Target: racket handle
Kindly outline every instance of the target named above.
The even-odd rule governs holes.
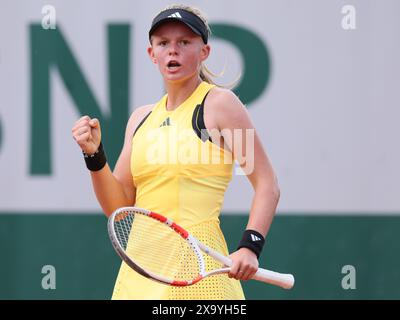
[[[254,275],[252,279],[279,286],[285,289],[291,289],[294,285],[294,276],[291,274],[284,274],[264,269],[260,268],[259,268],[255,275]]]
[[[294,276],[291,274],[284,274],[264,269],[259,268],[255,275],[254,275],[252,279],[264,282],[270,284],[276,285],[285,289],[291,289],[294,285]],[[201,249],[215,259],[219,261],[228,267],[232,266],[232,261],[227,257],[216,251],[208,247],[202,243],[198,241],[198,244]]]

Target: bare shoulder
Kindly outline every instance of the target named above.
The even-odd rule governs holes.
[[[227,112],[229,113],[245,109],[243,104],[233,91],[225,88],[215,87],[210,90],[210,92],[206,100],[206,102],[210,108],[223,114]]]
[[[211,126],[219,128],[229,126],[232,124],[237,123],[240,119],[244,119],[248,117],[247,110],[244,105],[236,95],[235,93],[228,89],[218,87],[214,87],[210,92],[206,100],[205,107],[205,111],[206,117]]]
[[[133,127],[131,128],[134,129],[154,107],[154,104],[150,104],[148,105],[144,105],[136,108],[132,113],[129,120],[129,124]]]
[[[222,103],[220,102],[229,101],[235,101],[240,102],[239,98],[236,95],[233,91],[229,89],[216,86],[217,87],[215,87],[211,89],[207,99],[208,99],[212,101]]]
[[[144,105],[136,108],[132,113],[128,121],[128,123],[126,129],[126,138],[130,138],[135,131],[138,126],[147,115],[151,112],[155,105],[156,104],[150,104],[148,105]]]
[[[131,118],[133,118],[140,121],[153,109],[154,105],[155,104],[150,104],[148,105],[144,105],[136,108],[133,113],[132,112]]]

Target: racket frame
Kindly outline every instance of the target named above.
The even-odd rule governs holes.
[[[108,232],[113,246],[120,258],[130,267],[143,276],[165,284],[176,286],[185,286],[192,285],[209,276],[221,274],[229,273],[232,262],[229,258],[202,243],[182,227],[178,225],[170,219],[162,215],[145,209],[134,207],[122,207],[113,212],[108,219]],[[199,268],[199,273],[197,277],[191,280],[175,280],[164,277],[144,269],[134,262],[126,253],[119,241],[116,234],[114,222],[117,216],[123,212],[128,212],[132,214],[140,214],[151,218],[166,225],[181,236],[189,245],[193,250],[197,256]],[[292,274],[284,274],[260,268],[252,279],[268,283],[287,289],[291,289],[294,284],[294,278]],[[228,267],[213,270],[208,272],[205,269],[205,263],[202,251],[223,264]]]

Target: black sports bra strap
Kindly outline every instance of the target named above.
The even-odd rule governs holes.
[[[207,131],[204,120],[204,105],[207,95],[208,97],[209,92],[209,90],[204,97],[202,102],[200,103],[202,104],[197,105],[193,113],[192,120],[192,125],[193,129],[198,137],[204,142],[208,139],[211,143],[212,142],[211,138]]]

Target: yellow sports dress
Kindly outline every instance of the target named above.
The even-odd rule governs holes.
[[[158,102],[137,128],[132,139],[131,171],[136,189],[136,201],[135,206],[156,212],[168,217],[186,229],[203,243],[227,256],[228,254],[227,246],[219,225],[219,216],[227,186],[232,177],[233,161],[232,154],[212,142],[204,131],[203,108],[205,97],[213,86],[203,81],[189,97],[173,111],[166,110],[167,94]],[[179,287],[162,284],[144,277],[133,270],[123,262],[116,281],[112,299],[241,299],[245,298],[239,281],[229,278],[226,274],[209,277],[191,286]],[[221,264],[206,255],[206,270],[220,268]],[[146,250],[146,242],[139,244]]]

